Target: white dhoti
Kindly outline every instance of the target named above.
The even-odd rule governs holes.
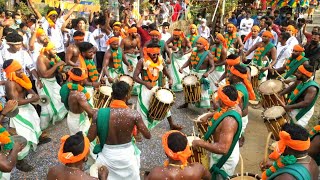
[[[263,72],[263,77],[259,80],[259,84],[261,84],[261,83],[266,81],[267,79],[268,74],[268,70],[267,70]],[[258,67],[259,71],[260,71],[261,68],[266,67],[266,66],[268,62],[266,61],[262,61],[263,65],[264,66],[258,66],[258,64],[257,64],[252,61],[253,64]],[[258,77],[260,75],[259,73]]]
[[[11,174],[11,172],[0,172],[0,179],[3,180],[10,180]]]
[[[40,128],[40,119],[34,107],[30,104],[26,104],[24,105],[18,106],[19,110],[19,114],[14,117],[10,119],[10,127],[15,128],[18,135],[23,136],[28,142],[26,146],[22,151],[18,153],[18,160],[22,160],[28,153],[31,147],[35,150],[39,141],[38,139],[42,133],[41,129]]]
[[[94,91],[94,87],[90,86],[85,86],[85,88],[90,95],[90,99],[88,101],[91,106],[92,108],[93,106],[93,99]]]
[[[168,65],[171,76],[173,79],[172,89],[174,92],[178,92],[183,90],[182,83],[182,78],[189,74],[189,68],[187,68],[183,69],[183,73],[180,73],[179,70],[188,60],[191,55],[191,53],[185,54],[187,55],[182,55],[180,51],[179,52],[173,53],[172,52],[171,59],[171,64]]]
[[[104,165],[108,168],[109,172],[108,176],[108,180],[124,180],[128,179],[133,180],[140,180],[140,155],[136,155],[135,152],[132,142],[127,143],[119,145],[109,145],[105,144],[102,150],[98,155],[96,162],[97,163]]]
[[[89,118],[86,112],[82,112],[81,114],[76,114],[70,111],[68,113],[67,119],[67,123],[70,135],[73,135],[80,131],[81,131],[86,134],[87,134],[90,127],[90,123]]]
[[[63,120],[63,119],[66,115],[68,111],[66,109],[64,105],[61,101],[60,91],[61,87],[57,82],[55,77],[51,78],[41,78],[41,81],[43,85],[42,89],[37,88],[39,95],[45,95],[49,97],[50,101],[50,103],[46,106],[42,106],[41,109],[40,122],[40,126],[42,130],[46,129],[49,125],[51,121],[53,125],[57,122]]]
[[[138,55],[133,54],[129,54],[129,53],[125,55],[130,64],[133,66],[133,70],[134,71],[130,72],[128,70],[127,64],[126,66],[122,61],[122,66],[125,74],[130,75],[132,78],[133,76],[133,74],[135,70],[136,66],[138,62],[138,58],[137,60]],[[138,95],[138,91],[139,85],[138,83],[134,83],[134,84],[131,94],[136,95]]]
[[[140,86],[138,90],[138,97],[137,106],[137,110],[140,114],[147,128],[150,129],[154,128],[157,124],[161,122],[161,121],[151,119],[148,116],[149,107],[152,96],[155,92],[158,86],[156,86],[152,89],[150,90],[143,85],[140,84]],[[166,117],[172,116],[169,110]]]
[[[204,84],[201,84],[201,98],[200,102],[198,102],[194,105],[198,108],[210,108],[210,99],[209,90],[211,89],[206,90]],[[200,80],[203,75],[203,74],[207,72],[207,70],[199,70],[197,73],[195,70],[191,70],[191,73],[196,74],[199,78]],[[209,81],[208,78],[203,79]]]
[[[209,74],[208,78],[210,82],[210,87],[213,89],[210,89],[214,92],[219,88],[215,86],[215,84],[218,80],[219,82],[220,77],[224,74],[225,70],[225,65],[221,65],[223,66],[216,66],[215,70],[211,73]],[[224,80],[219,83],[219,84],[224,85],[225,85],[225,78]]]
[[[113,80],[114,78],[114,80],[118,78],[121,73],[122,72],[120,72],[114,68],[108,67],[109,75]],[[113,85],[107,81],[109,80],[106,80],[106,85],[111,86]]]
[[[246,127],[248,123],[248,115],[247,115],[243,117],[242,118],[242,127],[241,134],[244,134]]]
[[[240,149],[239,147],[239,143],[238,141],[233,150],[233,151],[228,159],[222,167],[221,169],[225,171],[229,176],[231,176],[235,173],[234,172],[239,160]],[[211,153],[210,156],[210,167],[214,164],[218,163],[219,160],[222,156],[223,155]]]
[[[295,109],[289,112],[289,114],[296,124],[297,124],[303,127],[306,127],[314,112],[314,105],[308,112],[297,121],[295,117],[300,111],[300,109]]]

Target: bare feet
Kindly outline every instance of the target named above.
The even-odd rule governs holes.
[[[51,142],[51,138],[50,138],[46,136],[41,136],[40,135],[39,140],[38,146],[44,144]]]
[[[178,109],[188,108],[188,103],[185,103],[179,106],[178,106],[177,110]]]
[[[173,124],[174,123],[170,124],[170,129],[173,130],[180,130],[178,131],[182,130],[182,126],[181,125]]]
[[[24,160],[18,160],[16,166],[17,169],[24,172],[29,172],[33,170],[35,168],[30,165]]]

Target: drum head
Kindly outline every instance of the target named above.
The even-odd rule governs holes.
[[[192,85],[196,84],[199,80],[197,76],[192,74],[186,76],[182,79],[182,83],[186,85]]]
[[[133,86],[133,80],[131,76],[127,75],[120,75],[119,80],[122,81],[123,81],[129,84],[129,86]]]
[[[112,88],[108,86],[101,86],[99,89],[101,93],[110,97],[112,92]]]
[[[19,112],[19,108],[17,107],[15,107],[12,111],[8,112],[6,116],[10,118],[12,118],[16,116]]]
[[[257,67],[255,66],[250,66],[251,72],[251,76],[253,77],[258,75],[258,71],[259,72]]]
[[[281,106],[275,106],[271,107],[267,109],[263,112],[263,116],[269,119],[276,119],[281,116],[284,115],[285,111],[285,109]]]
[[[10,137],[12,138],[14,142],[18,142],[23,144],[23,146],[26,146],[27,144],[27,139],[22,136],[18,135],[14,135]]]
[[[169,104],[173,102],[174,100],[174,96],[172,92],[167,89],[158,89],[156,92],[156,96],[159,101],[165,103],[165,104]]]
[[[274,79],[270,80],[268,80],[264,82],[259,85],[259,90],[262,94],[266,95],[270,94],[274,94],[279,92],[283,90],[283,85],[282,81]]]
[[[200,138],[196,136],[189,136],[187,137],[188,143],[188,144],[191,148],[192,146],[193,139],[194,140],[200,140]]]
[[[205,113],[199,116],[198,117],[195,121],[196,122],[201,122],[201,120],[200,119],[210,113],[208,112],[206,113]]]
[[[103,165],[99,163],[93,163],[95,164],[91,165],[90,170],[90,176],[97,178],[98,178],[98,172],[99,168]]]

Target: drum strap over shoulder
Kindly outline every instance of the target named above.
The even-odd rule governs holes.
[[[238,141],[241,133],[242,127],[242,118],[240,114],[234,110],[229,110],[218,118],[217,120],[211,119],[212,124],[213,125],[208,127],[208,130],[203,138],[207,141],[212,134],[213,134],[215,130],[225,117],[230,116],[234,117],[238,124],[238,127],[235,135],[234,136],[232,143],[229,150],[227,154],[222,156],[219,160],[217,164],[212,165],[212,166],[210,169],[211,175],[212,173],[212,178],[213,180],[216,179],[216,175],[220,174],[225,180],[228,176],[228,174],[223,170],[221,168],[225,163],[231,155],[234,149],[234,148]]]
[[[67,83],[65,83],[65,84],[61,86],[60,93],[62,103],[63,102],[66,109],[69,110],[68,99],[70,91],[68,87],[67,88]]]
[[[164,40],[160,40],[159,42],[161,54],[162,53],[164,52],[165,41]]]
[[[209,53],[209,51],[207,50],[205,51],[204,51],[200,58],[200,59],[195,69],[196,72],[198,72],[201,66],[205,60],[207,56]]]
[[[95,146],[93,152],[95,154],[97,154],[102,151],[104,145],[107,139],[109,130],[110,112],[110,108],[101,108],[100,110],[99,108],[97,119],[97,135],[99,139],[100,143]]]
[[[284,78],[286,79],[292,75],[293,75],[300,65],[301,65],[306,61],[310,60],[309,59],[304,57],[305,58],[303,58],[299,61],[295,59],[289,64],[290,69],[287,71]]]
[[[309,180],[311,179],[311,175],[307,168],[300,164],[296,163],[297,164],[289,165],[279,169],[268,178],[270,180],[271,180],[282,174],[286,173],[291,175],[295,177],[295,179],[304,180]]]
[[[242,101],[243,101],[243,105],[242,110],[244,110],[248,105],[249,96],[248,91],[245,86],[241,83],[239,83],[235,85],[236,89],[239,91],[243,94]]]

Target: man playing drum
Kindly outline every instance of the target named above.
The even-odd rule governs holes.
[[[314,112],[314,106],[316,102],[319,95],[319,85],[311,78],[313,74],[312,66],[308,65],[300,65],[298,69],[295,73],[296,78],[297,76],[297,81],[293,84],[287,88],[282,91],[279,95],[282,96],[291,93],[288,100],[288,104],[284,106],[285,110],[289,113],[294,122],[303,127],[306,127],[308,123]]]
[[[74,43],[69,45],[66,51],[65,60],[65,61],[68,65],[76,67],[80,66],[79,58],[80,54],[79,46],[84,40],[85,33],[84,35],[84,33],[80,31],[75,31],[73,35]]]
[[[240,148],[241,147],[242,147],[245,140],[244,135],[243,135],[249,119],[248,116],[248,107],[249,99],[251,100],[255,100],[255,94],[248,76],[247,72],[247,68],[241,65],[236,65],[231,67],[229,81],[231,85],[234,85],[237,90],[241,92],[242,96],[241,98],[240,105],[242,112],[242,130],[241,137],[239,141]]]
[[[214,45],[211,50],[211,54],[213,55],[213,58],[215,66],[215,70],[209,75],[209,79],[211,83],[212,91],[216,91],[218,87],[215,86],[215,82],[217,82],[223,74],[225,71],[225,66],[227,54],[227,42],[225,38],[224,38],[222,34],[218,33],[216,36],[214,43]]]
[[[129,68],[128,70],[127,66],[123,66],[124,72],[126,74],[131,76],[132,77],[133,76],[133,72],[134,70],[138,61],[138,57],[140,52],[140,46],[141,48],[140,42],[140,38],[137,32],[137,28],[136,27],[132,27],[128,29],[128,36],[124,39],[122,40],[120,46],[122,50],[123,48],[123,53],[125,56],[127,60],[133,68],[133,71]],[[137,92],[138,84],[135,84],[133,88],[131,93],[134,95],[137,95]]]
[[[173,76],[173,81],[172,90],[176,92],[184,90],[183,89],[181,80],[185,75],[189,74],[189,69],[180,72],[179,70],[181,66],[183,66],[188,60],[190,56],[189,54],[192,50],[190,43],[183,33],[184,32],[179,29],[175,29],[173,32],[173,36],[165,43],[169,46],[168,47],[172,49],[171,60],[171,65],[170,63],[169,68],[172,78]],[[168,45],[171,44],[173,45]]]
[[[155,167],[145,179],[147,180],[178,179],[197,179],[210,180],[211,176],[210,172],[206,169],[202,165],[198,163],[194,163],[190,164],[188,163],[188,159],[192,154],[190,149],[186,135],[185,135],[179,131],[171,130],[173,131],[166,132],[162,137],[162,145],[166,155],[169,159],[164,162],[164,167]]]
[[[233,175],[236,167],[239,160],[239,140],[241,133],[242,127],[241,114],[241,110],[239,106],[238,107],[240,96],[239,98],[238,92],[234,86],[227,85],[229,86],[219,87],[217,92],[217,96],[215,99],[216,103],[220,106],[220,110],[213,113],[209,113],[203,118],[206,122],[210,118],[208,123],[212,125],[208,129],[204,137],[204,140],[194,140],[192,144],[193,147],[201,147],[211,152],[210,157],[210,164],[211,166],[210,171],[213,177],[217,177],[214,179],[225,179],[229,176]],[[212,137],[214,138],[213,143],[206,141]]]
[[[240,55],[244,46],[243,44],[240,36],[238,36],[237,32],[237,28],[231,23],[230,22],[227,26],[227,33],[225,34],[225,38],[227,41],[228,55],[231,54],[236,54]]]
[[[107,42],[110,46],[110,47],[105,54],[103,62],[103,71],[104,75],[106,75],[109,84],[111,84],[115,82],[115,80],[120,76],[118,75],[124,74],[123,64],[124,64],[128,67],[128,71],[133,71],[133,67],[128,61],[122,50],[119,46],[119,38],[117,37],[111,37]]]
[[[251,52],[255,51],[252,61],[253,64],[259,67],[260,71],[259,78],[260,82],[263,82],[267,80],[268,70],[272,70],[272,67],[276,64],[277,58],[277,53],[276,49],[273,44],[273,43],[269,40],[274,38],[271,32],[269,31],[265,31],[262,35],[262,42],[257,43],[245,53],[245,57],[252,53]],[[269,59],[273,60],[270,63]]]
[[[132,141],[132,133],[135,125],[145,138],[150,139],[151,135],[144,123],[139,112],[128,107],[125,102],[128,100],[130,87],[126,82],[120,81],[112,84],[112,94],[113,100],[110,105],[111,108],[103,108],[98,111],[97,117],[93,119],[89,132],[88,137],[92,142],[98,135],[100,142],[94,149],[94,153],[99,155],[95,163],[105,165],[109,170],[109,174],[108,179],[125,179],[140,180],[140,151]]]
[[[64,105],[61,101],[61,98],[59,94],[61,88],[56,79],[55,74],[57,70],[61,72],[62,69],[66,62],[60,60],[60,58],[56,59],[57,57],[55,47],[53,43],[49,42],[46,47],[43,47],[38,58],[36,62],[38,73],[43,86],[41,89],[37,88],[39,95],[44,95],[48,96],[50,100],[50,104],[46,106],[42,106],[41,109],[40,122],[40,126],[42,130],[46,129],[50,123],[55,124],[55,122],[60,121],[66,116],[67,110]]]
[[[23,69],[21,65],[18,61],[14,60],[6,60],[3,65],[3,69],[6,74],[7,80],[5,84],[5,88],[7,95],[8,100],[17,100],[18,102],[19,114],[12,118],[10,118],[10,128],[14,128],[17,134],[24,137],[28,141],[27,145],[18,155],[18,159],[17,168],[22,171],[26,172],[30,171],[34,168],[27,163],[23,160],[28,154],[31,147],[34,151],[38,144],[43,144],[51,141],[51,139],[42,135],[42,132],[40,128],[40,119],[35,109],[31,104],[38,101],[39,97],[32,89],[32,84],[30,80],[24,72],[23,74]],[[32,94],[32,97],[26,99],[27,94]]]
[[[195,24],[191,24],[189,27],[190,33],[187,37],[190,43],[191,43],[191,47],[194,48],[196,48],[196,45],[198,40],[201,36],[198,33],[197,26]]]
[[[298,125],[286,123],[284,124],[280,133],[280,141],[278,141],[277,146],[273,152],[269,156],[270,159],[274,160],[272,166],[268,161],[261,164],[261,168],[269,168],[262,173],[262,180],[271,179],[287,180],[291,179],[308,180],[317,180],[319,172],[318,167],[316,163],[308,154],[308,150],[310,146],[310,140],[308,132],[302,127]]]
[[[149,112],[150,101],[155,90],[159,87],[163,87],[162,82],[162,77],[163,75],[167,76],[169,86],[173,85],[172,84],[172,78],[168,72],[166,67],[160,54],[160,46],[157,44],[150,44],[144,48],[144,55],[143,59],[140,59],[135,70],[134,75],[134,81],[140,84],[138,96],[137,108],[138,112],[142,115],[143,120],[149,130],[153,128],[161,121],[154,120],[147,116]],[[169,111],[167,117],[170,127],[170,129],[175,129],[179,130],[183,128],[173,123],[173,120]],[[139,76],[141,75],[142,79]]]
[[[191,73],[195,74],[200,78],[201,86],[201,100],[194,105],[199,108],[210,108],[210,96],[209,98],[210,83],[208,79],[209,74],[213,72],[215,68],[212,54],[208,51],[209,47],[209,43],[205,38],[201,37],[200,37],[197,42],[197,50],[193,51],[191,56],[187,62],[179,69],[180,73],[182,73],[184,68],[191,66],[192,66]],[[188,107],[188,103],[186,103],[182,105],[177,108],[186,108]]]

